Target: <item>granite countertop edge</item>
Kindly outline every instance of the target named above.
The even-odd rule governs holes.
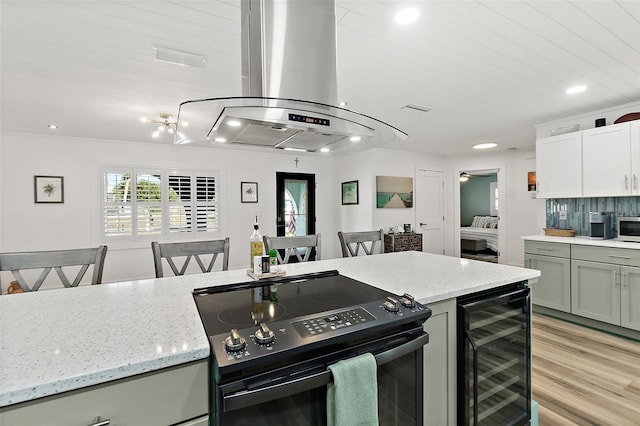
[[[580,245],[627,249],[640,250],[640,243],[636,242],[622,241],[615,239],[601,240],[603,239],[591,239],[585,236],[567,237],[562,237],[542,235],[531,235],[529,236],[523,236],[522,239],[526,241],[534,241],[556,243],[575,244]]]

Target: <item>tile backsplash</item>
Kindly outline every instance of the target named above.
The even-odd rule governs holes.
[[[614,238],[617,237],[616,222],[617,216],[640,216],[640,197],[637,196],[633,197],[608,197],[584,198],[546,199],[546,226],[550,228],[572,229],[576,230],[576,235],[584,236],[588,236],[588,228],[589,212],[606,212],[612,216],[612,228]]]

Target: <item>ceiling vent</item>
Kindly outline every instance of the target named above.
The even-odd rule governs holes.
[[[430,107],[417,104],[409,104],[402,106],[400,109],[404,111],[415,112],[426,113],[434,109]]]
[[[176,50],[165,47],[157,46],[152,46],[153,58],[158,61],[183,66],[189,67],[206,68],[207,57],[202,55],[195,54]]]

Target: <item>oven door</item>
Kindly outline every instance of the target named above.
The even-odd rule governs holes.
[[[327,366],[341,360],[369,352],[375,356],[378,367],[378,408],[380,425],[422,425],[423,421],[423,347],[430,339],[420,326],[409,331],[404,331],[351,347],[347,345],[333,353],[314,358],[311,353],[308,360],[295,365],[220,385],[213,384],[210,421],[212,425],[278,425],[327,425],[326,405],[327,385],[331,380],[331,373],[327,370]]]

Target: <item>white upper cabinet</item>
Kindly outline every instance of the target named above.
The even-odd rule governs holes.
[[[536,164],[537,198],[569,198],[582,196],[582,132],[574,132],[566,134],[538,139],[536,143]]]
[[[630,128],[630,140],[631,148],[630,146],[631,158],[631,195],[640,195],[640,124],[640,120],[635,120],[628,123]]]
[[[631,128],[631,122],[589,129],[582,132],[582,168],[583,196],[591,197],[631,195],[638,193],[638,172],[632,173],[632,163],[636,163],[634,167],[638,167],[638,146],[637,135],[634,148],[635,162],[632,155]]]

